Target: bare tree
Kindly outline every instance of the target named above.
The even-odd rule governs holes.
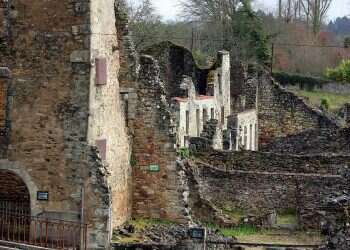
[[[307,24],[312,25],[312,27],[314,34],[316,34],[320,31],[322,23],[323,23],[325,19],[330,7],[333,0],[301,0],[300,2],[306,16]]]
[[[281,20],[282,16],[282,0],[279,0],[278,3],[278,16]]]
[[[278,12],[279,19],[284,21],[284,22],[288,23],[292,22],[296,20],[300,20],[301,18],[301,1],[303,0],[283,0],[285,1],[279,0],[278,3]]]
[[[143,0],[138,3],[137,4],[135,0],[129,0],[127,3],[128,16],[129,20],[131,23],[144,22],[152,22],[157,21],[161,18],[160,17],[159,15],[155,14],[155,9],[150,0]]]
[[[230,40],[228,36],[231,34],[230,29],[234,26],[233,24],[237,18],[237,12],[239,8],[246,1],[238,0],[187,0],[181,2],[184,10],[185,16],[191,19],[196,19],[199,21],[216,23],[216,28],[218,27],[217,24],[220,24],[222,38],[225,42]]]
[[[159,36],[159,31],[162,25],[160,16],[156,14],[155,8],[152,4],[151,0],[143,0],[139,1],[131,0],[127,0],[127,9],[129,22],[131,30],[133,34],[133,38],[136,49],[140,51],[146,47],[157,41],[157,36]]]
[[[183,11],[188,18],[197,20],[203,24],[201,25],[207,29],[205,33],[210,34],[210,39],[217,38],[221,38],[222,42],[222,48],[231,52],[231,56],[236,60],[254,60],[265,64],[269,59],[269,51],[268,38],[264,32],[260,18],[253,10],[251,5],[254,0],[182,0]]]

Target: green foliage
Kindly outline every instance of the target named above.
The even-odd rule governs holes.
[[[327,99],[323,98],[321,100],[321,105],[320,103],[321,107],[325,110],[328,110],[329,108],[329,101]]]
[[[344,40],[344,47],[346,48],[350,48],[350,35],[349,37],[345,37]]]
[[[193,56],[198,66],[203,67],[207,66],[208,56],[199,49],[197,49],[193,51]]]
[[[245,214],[244,210],[240,209],[234,208],[231,206],[224,206],[223,209],[222,208],[224,214],[230,217],[234,222],[239,223],[244,216]]]
[[[330,111],[335,111],[342,107],[345,103],[348,103],[350,99],[350,95],[348,94],[336,94],[328,92],[322,91],[313,91],[295,90],[291,90],[297,95],[306,98],[308,103],[313,106],[318,107],[320,106],[321,102],[322,99],[326,99],[328,102]]]
[[[250,225],[240,225],[236,227],[228,228],[223,228],[213,224],[210,224],[206,226],[209,228],[218,230],[226,237],[234,237],[247,236],[256,235],[261,233],[261,230],[254,226]]]
[[[242,6],[238,9],[237,16],[232,25],[232,29],[233,29],[231,34],[233,43],[232,44],[236,43],[238,48],[232,48],[235,49],[239,49],[241,58],[246,61],[254,61],[260,64],[264,65],[268,65],[270,62],[271,53],[270,52],[270,40],[263,28],[262,20],[260,18],[253,10],[251,5],[251,1],[242,1]]]
[[[222,234],[227,237],[231,236],[235,237],[244,236],[255,235],[260,233],[260,231],[258,228],[251,225],[240,225],[240,226],[232,228],[229,228],[221,229]]]
[[[312,90],[316,87],[328,83],[329,81],[325,79],[315,77],[296,74],[291,74],[284,72],[275,72],[274,71],[273,76],[277,82],[278,82],[282,85],[298,85],[301,89]]]
[[[182,159],[186,159],[190,158],[190,150],[187,148],[180,148],[179,150],[179,154]]]
[[[295,209],[291,208],[286,208],[288,209],[282,209],[284,210],[277,211],[277,224],[282,225],[297,225],[298,223],[297,211]]]
[[[327,69],[326,76],[327,74],[327,77],[333,80],[341,82],[345,82],[350,83],[350,59],[348,60],[343,60],[340,65],[333,69]]]

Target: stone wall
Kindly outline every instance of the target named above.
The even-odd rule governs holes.
[[[178,46],[170,42],[164,42],[152,46],[144,51],[143,52],[144,54],[153,56],[158,62],[160,67],[160,77],[165,84],[165,88],[166,96],[169,101],[174,97],[180,97],[185,96],[186,93],[184,91],[180,86],[184,76],[192,77],[192,80],[195,86],[197,93],[202,94],[206,94],[206,86],[209,70],[202,70],[198,68],[190,51],[180,46]]]
[[[320,211],[320,200],[323,195],[327,195],[337,190],[341,190],[348,184],[339,175],[326,175],[271,172],[243,171],[225,171],[204,165],[197,162],[194,171],[195,177],[198,181],[198,187],[203,198],[218,207],[223,209],[229,207],[238,210],[245,211],[245,216],[252,214],[261,215],[265,212],[272,212],[293,210],[297,211],[299,226],[307,228],[313,228],[318,229],[321,221],[317,211]]]
[[[322,233],[326,236],[326,240],[325,245],[319,248],[321,250],[346,250],[350,248],[350,244],[349,240],[350,232],[349,221],[350,223],[349,212],[350,198],[348,194],[349,189],[345,189],[342,193],[336,192],[328,196],[324,197],[322,201],[323,205],[323,210],[322,214],[323,216]],[[349,175],[347,174],[346,178],[349,180]]]
[[[0,67],[0,155],[2,158],[6,156],[8,144],[9,142],[10,120],[10,114],[9,116],[10,104],[12,103],[11,82],[11,73],[7,67]]]
[[[325,153],[344,154],[350,154],[350,129],[347,128],[335,130],[333,129],[309,129],[302,132],[300,134],[283,137],[272,139],[270,143],[265,145],[260,148],[263,151],[267,151],[276,153],[299,154],[321,154]]]
[[[230,171],[231,170],[253,171],[264,172],[281,172],[307,174],[327,174],[336,175],[345,167],[350,165],[350,155],[307,155],[301,156],[293,155],[246,151],[238,152],[228,152],[207,150],[205,153],[204,149],[197,147],[198,152],[195,152],[196,158],[203,162],[209,163],[217,168]],[[190,141],[194,143],[196,141]]]
[[[32,214],[53,219],[58,215],[61,219],[82,221],[88,224],[88,249],[107,248],[111,232],[112,223],[111,218],[114,211],[114,225],[119,224],[126,220],[130,214],[129,204],[130,196],[127,184],[130,174],[127,136],[124,127],[124,119],[119,108],[117,75],[119,67],[115,24],[109,21],[114,18],[114,0],[104,0],[103,4],[95,0],[29,1],[23,0],[15,1],[9,0],[6,14],[6,42],[8,46],[6,50],[0,49],[0,66],[8,67],[12,71],[11,86],[11,98],[9,112],[10,123],[8,151],[3,155],[0,170],[11,171],[24,180],[30,192]],[[108,85],[95,90],[95,57],[107,56],[108,78]],[[97,152],[95,141],[103,137],[111,140],[107,147],[107,159],[109,165],[101,161],[102,152]],[[49,201],[38,201],[35,194],[39,190],[49,192]]]
[[[267,72],[260,72],[258,81],[259,87],[258,95],[259,97],[259,108],[258,112],[259,124],[259,136],[260,144],[265,144],[270,142],[274,138],[279,137],[283,137],[300,133],[307,129],[319,129],[323,128],[330,129],[335,129],[340,126],[336,121],[330,118],[320,111],[309,107],[303,100],[292,93],[284,89],[278,84],[274,82]]]
[[[350,101],[349,99],[349,103],[344,104],[337,112],[338,115],[343,119],[344,119],[345,122],[348,127],[350,127]]]
[[[329,156],[321,155],[307,156],[281,155],[269,153],[253,152],[246,151],[242,152],[228,152],[207,150],[207,153],[197,145],[197,149],[194,160],[190,162],[189,166],[197,184],[192,186],[191,193],[200,193],[203,200],[217,208],[223,208],[228,205],[235,209],[242,210],[253,213],[269,212],[292,209],[297,211],[300,226],[308,228],[318,228],[321,219],[318,214],[320,210],[320,198],[345,189],[348,183],[342,178],[342,171],[350,165],[350,156]]]
[[[119,57],[120,65],[119,76],[118,76],[121,88],[135,88],[137,84],[136,83],[137,76],[139,64],[139,60],[131,34],[129,27],[129,22],[126,8],[126,4],[124,0],[116,0],[115,3],[116,23],[115,24],[117,29],[118,37],[118,41]]]
[[[88,140],[89,144],[98,146],[98,141],[105,141],[105,149],[103,153],[106,155],[104,164],[108,165],[109,177],[109,184],[111,188],[112,196],[112,208],[111,213],[113,226],[119,226],[131,217],[131,178],[130,155],[131,150],[129,144],[128,132],[126,127],[124,110],[122,108],[122,101],[119,94],[120,92],[118,77],[120,67],[119,60],[121,51],[117,49],[118,44],[116,23],[118,15],[115,11],[115,0],[104,0],[103,4],[98,0],[90,0],[91,30],[90,60],[92,63],[93,69],[90,74],[89,109],[89,115]],[[97,69],[96,60],[99,58],[106,58],[107,81],[105,85],[96,85]]]
[[[176,160],[174,127],[169,109],[169,105],[165,97],[165,89],[164,84],[160,78],[160,69],[158,64],[151,56],[142,56],[140,59],[139,87],[137,91],[139,101],[136,109],[134,133],[133,148],[133,217],[162,218],[179,221],[184,221],[182,200]]]

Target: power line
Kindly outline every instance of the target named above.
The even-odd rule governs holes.
[[[321,45],[313,44],[291,43],[285,43],[273,42],[271,43],[275,45],[273,46],[286,47],[308,47],[329,48],[335,48],[350,49],[343,46],[337,45]],[[159,36],[147,35],[143,37],[145,37],[154,38],[152,39],[169,40],[191,40],[192,36],[185,37],[175,36]],[[44,31],[36,30],[38,31],[33,31],[35,32],[43,34],[47,33],[48,34],[56,34],[54,33],[61,34],[72,34],[71,31]],[[197,38],[194,40],[201,41],[223,42],[226,42],[230,40],[226,39],[222,39],[202,38]],[[112,36],[119,37],[118,34],[114,33],[90,33],[92,32],[83,34],[84,35],[109,36]],[[137,36],[133,35],[131,36],[135,37]]]

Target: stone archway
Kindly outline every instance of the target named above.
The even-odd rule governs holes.
[[[31,177],[25,169],[22,164],[18,162],[14,162],[6,160],[0,160],[0,173],[10,173],[20,179],[25,186],[28,191],[29,195],[30,208],[29,215],[34,216],[35,216],[41,212],[41,210],[37,202],[36,197],[38,190],[38,189],[35,183],[33,182]]]
[[[15,215],[30,215],[31,213],[30,193],[24,181],[17,175],[13,172],[6,170],[0,170],[0,213],[3,213]]]

